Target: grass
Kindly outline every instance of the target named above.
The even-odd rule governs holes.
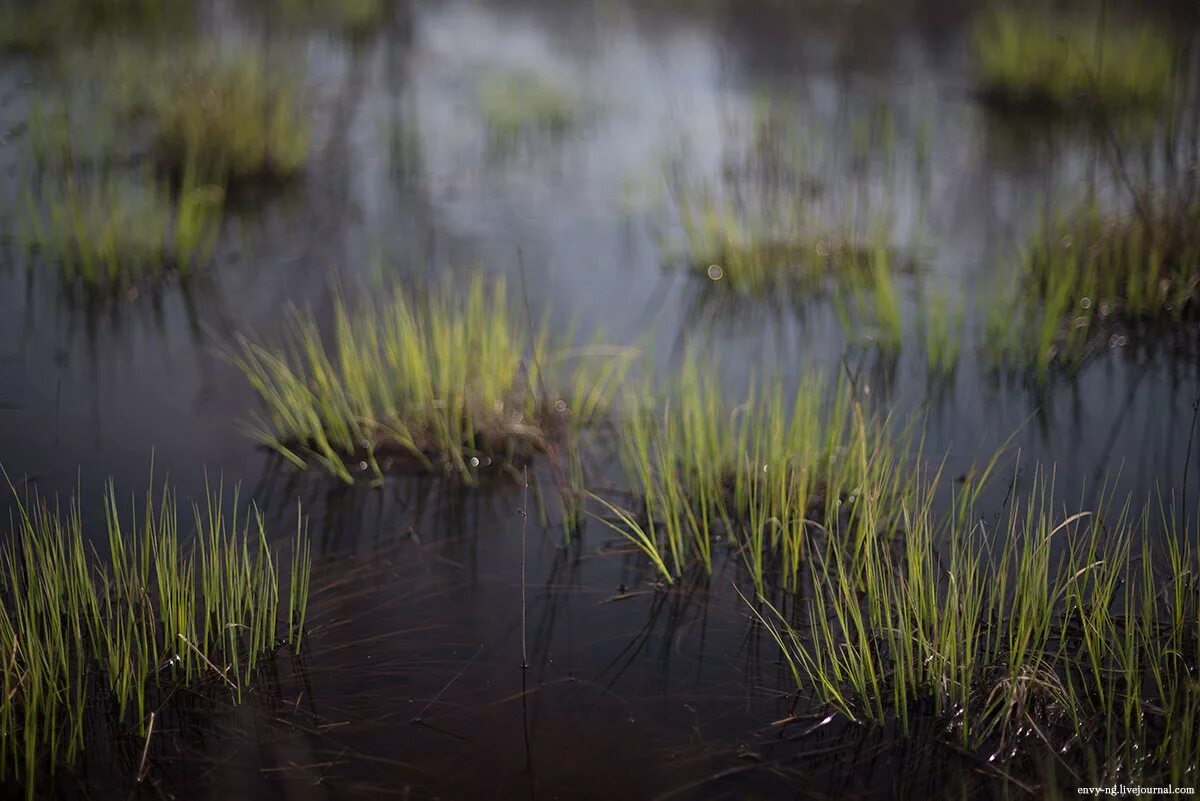
[[[303,169],[309,153],[309,127],[297,85],[285,72],[254,52],[222,57],[203,47],[184,44],[171,49],[156,44],[104,45],[81,50],[66,61],[66,78],[55,95],[33,101],[30,115],[31,155],[38,168],[59,172],[65,169],[149,161],[177,184],[189,171],[204,183],[225,186],[247,181],[291,178]]]
[[[295,24],[313,24],[327,26],[354,36],[364,35],[386,24],[395,12],[396,0],[277,0],[275,7],[282,18]]]
[[[782,649],[797,685],[821,704],[854,722],[897,722],[906,733],[914,716],[932,713],[959,748],[992,766],[1052,764],[1057,774],[1077,784],[1194,784],[1200,766],[1196,722],[1200,704],[1200,553],[1195,548],[1196,532],[1163,506],[1148,505],[1139,515],[1113,506],[1108,492],[1094,510],[1056,510],[1052,479],[1043,474],[1028,497],[1011,500],[995,526],[983,525],[975,507],[976,486],[965,487],[951,515],[933,513],[933,497],[941,475],[908,478],[899,494],[902,537],[883,519],[846,533],[835,523],[806,532],[807,613],[790,622],[762,597],[755,603],[756,615]],[[861,513],[870,518],[886,508],[867,505]]]
[[[1030,366],[1041,381],[1056,367],[1071,372],[1112,338],[1142,334],[1153,340],[1157,329],[1196,319],[1200,304],[1200,277],[1194,268],[1200,256],[1200,240],[1196,233],[1200,219],[1200,204],[1193,200],[1175,204],[1146,197],[1133,213],[1105,214],[1092,205],[1068,218],[1051,222],[1037,235],[1016,267],[1016,274],[1004,277],[1008,288],[994,296],[984,314],[988,360],[999,366]]]
[[[805,558],[805,532],[808,527],[844,514],[861,499],[860,487],[886,469],[897,456],[883,433],[886,426],[870,419],[842,386],[828,401],[822,382],[813,381],[787,394],[781,385],[752,382],[743,401],[733,403],[708,378],[713,368],[692,357],[676,379],[660,393],[642,392],[629,397],[621,431],[622,461],[627,482],[641,508],[628,511],[597,497],[609,515],[601,519],[641,548],[669,584],[695,563],[711,572],[713,543],[724,539],[738,550],[757,588],[762,587],[768,575],[778,575],[786,586],[794,586]]]
[[[835,310],[847,334],[863,334],[885,358],[895,358],[900,352],[904,336],[904,329],[892,255],[885,248],[878,248],[862,257],[863,266],[860,270],[846,274],[835,295]]]
[[[478,91],[480,108],[492,141],[502,145],[512,145],[521,135],[534,131],[544,131],[560,135],[578,122],[580,99],[559,83],[533,70],[514,70],[487,74],[480,83]]]
[[[160,164],[177,175],[190,167],[207,181],[285,178],[295,175],[306,163],[309,145],[307,121],[303,117],[296,88],[257,56],[243,56],[226,62],[198,54],[181,65],[168,64],[164,67],[167,80],[149,92],[149,113],[155,133],[155,147]]]
[[[941,294],[931,293],[926,296],[923,306],[922,325],[924,329],[924,337],[927,368],[930,375],[936,377],[945,377],[953,374],[957,366],[960,355],[960,344],[963,328],[963,310],[961,304],[952,309],[949,300]]]
[[[25,245],[56,266],[65,283],[82,285],[88,291],[108,291],[163,277],[169,271],[184,277],[206,260],[214,247],[224,200],[222,188],[198,183],[189,173],[175,199],[154,179],[105,173],[87,179],[70,173],[42,181],[38,195],[29,194],[26,201]]]
[[[65,506],[13,490],[15,505],[9,536],[0,550],[0,655],[5,667],[0,708],[0,778],[23,778],[29,798],[34,796],[34,778],[41,769],[51,772],[69,765],[87,749],[89,711],[97,710],[145,738],[151,709],[161,709],[180,685],[225,687],[237,698],[254,684],[257,666],[283,639],[299,650],[305,622],[310,564],[307,537],[298,531],[291,561],[289,594],[281,595],[280,558],[269,545],[260,514],[241,515],[236,492],[229,513],[221,489],[208,493],[204,505],[193,507],[195,538],[190,551],[182,544],[177,497],[165,484],[157,498],[151,489],[140,505],[134,499],[127,515],[111,484],[104,494],[104,532],[86,532],[82,506],[74,498]]]
[[[872,254],[832,236],[811,237],[798,231],[799,223],[791,221],[778,225],[754,225],[745,223],[740,214],[710,202],[703,202],[695,206],[685,204],[681,213],[690,269],[718,289],[750,297],[761,297],[794,292],[823,293],[831,282],[846,285],[862,280],[873,272]],[[779,235],[771,234],[773,230],[785,231]]]
[[[378,478],[393,459],[414,460],[426,469],[440,466],[470,481],[489,463],[509,464],[547,447],[567,425],[586,425],[602,417],[631,364],[630,353],[616,349],[551,350],[548,329],[532,330],[532,324],[513,313],[503,280],[489,283],[477,272],[460,288],[448,282],[421,292],[400,288],[384,298],[351,306],[340,299],[335,306],[332,333],[323,336],[313,314],[294,310],[283,347],[268,347],[241,336],[231,358],[262,399],[264,411],[252,429],[255,437],[301,467],[311,458],[347,482],[353,481],[352,464]]]
[[[1160,106],[1169,95],[1173,66],[1173,49],[1168,38],[1150,24],[1098,19],[1078,19],[1029,10],[997,9],[985,12],[975,25],[974,44],[982,89],[988,100],[1007,107],[1063,111],[1099,107],[1112,112]]]
[[[182,15],[191,13],[192,0],[39,0],[28,2],[17,1],[0,6],[0,51],[39,53],[51,50],[61,44],[119,25],[137,26],[179,24]]]
[[[874,246],[851,244],[852,236],[811,236],[802,212],[795,209],[783,212],[782,219],[747,223],[742,214],[708,200],[680,204],[689,272],[698,277],[713,294],[757,303],[785,299],[801,304],[833,295],[834,309],[846,333],[863,336],[888,357],[898,354],[903,340],[903,325],[896,279],[896,255],[884,242],[882,233],[874,234]]]

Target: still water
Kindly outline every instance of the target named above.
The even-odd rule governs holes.
[[[468,489],[428,477],[393,476],[382,488],[346,487],[315,471],[301,475],[256,447],[239,426],[257,407],[248,385],[219,355],[233,331],[277,335],[291,303],[327,315],[337,293],[481,269],[504,277],[538,317],[645,349],[664,370],[699,348],[713,359],[713,377],[738,392],[750,377],[854,374],[886,408],[923,416],[927,453],[944,454],[956,475],[1011,436],[1023,464],[1053,464],[1066,494],[1086,492],[1114,474],[1130,492],[1180,491],[1200,376],[1195,323],[1171,343],[1118,340],[1075,375],[1041,384],[992,372],[979,357],[980,315],[999,269],[1016,254],[1052,204],[1095,194],[1116,205],[1120,194],[1097,164],[1106,142],[1093,130],[1003,118],[980,104],[971,85],[971,4],[942,2],[662,3],[506,0],[398,3],[386,23],[358,37],[284,24],[259,4],[213,1],[179,35],[257,51],[302,82],[312,125],[312,154],[300,181],[240,198],[228,212],[213,262],[197,277],[99,302],[73,297],[8,235],[0,252],[0,466],[49,494],[78,490],[91,502],[110,475],[122,491],[144,488],[152,463],[188,496],[202,494],[206,471],[252,496],[286,535],[300,502],[315,540],[311,635],[300,658],[277,661],[277,687],[249,703],[170,721],[157,742],[150,796],[173,798],[717,798],[972,795],[992,782],[918,732],[907,740],[815,718],[793,702],[791,678],[733,590],[740,567],[721,557],[710,580],[659,593],[647,563],[609,530],[593,524],[566,540],[552,510],[541,515],[536,464],[529,495],[512,483]],[[824,299],[719,296],[681,265],[680,197],[693,190],[764,206],[800,198],[814,218],[881,237],[910,261],[898,284],[907,340],[894,363],[880,364],[868,334],[845,331]],[[30,108],[62,74],[41,60],[6,55],[0,63],[0,211],[15,231],[26,183]],[[578,123],[497,145],[480,110],[479,83],[492,75],[545,75],[576,100]],[[961,363],[949,382],[931,382],[916,331],[930,286],[965,308]],[[107,739],[45,793],[94,798],[129,797],[135,752]],[[1192,21],[1167,4],[1151,9],[1190,39]],[[521,570],[528,585],[523,636]],[[1200,492],[1200,469],[1191,470],[1191,493]],[[1162,146],[1151,130],[1144,149]]]

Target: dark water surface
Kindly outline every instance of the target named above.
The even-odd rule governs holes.
[[[533,314],[649,348],[661,369],[676,364],[690,345],[720,356],[719,378],[737,391],[750,376],[855,370],[884,406],[926,415],[926,453],[947,453],[951,471],[961,471],[1013,433],[1024,462],[1056,464],[1058,484],[1071,494],[1118,473],[1129,492],[1179,491],[1200,378],[1194,327],[1173,344],[1130,340],[1044,387],[991,373],[975,355],[990,280],[1041,220],[1047,200],[1118,194],[1095,168],[1102,142],[1086,130],[1023,124],[992,114],[974,98],[969,43],[972,4],[944,2],[648,3],[641,2],[400,2],[390,24],[360,39],[281,25],[252,3],[204,3],[195,32],[228,48],[260,48],[272,63],[303,78],[313,119],[313,154],[300,182],[242,200],[228,213],[214,263],[195,279],[98,304],[71,297],[8,237],[0,251],[0,466],[51,494],[79,489],[97,514],[101,482],[111,475],[122,490],[144,488],[152,458],[188,498],[203,493],[204,471],[241,484],[288,536],[300,500],[315,540],[311,633],[301,659],[279,658],[277,693],[165,729],[146,793],[178,798],[724,798],[976,795],[989,779],[931,743],[812,720],[791,699],[792,681],[732,588],[740,572],[734,558],[719,558],[712,578],[660,593],[645,561],[594,522],[566,543],[555,515],[511,482],[469,490],[433,479],[391,478],[383,488],[345,487],[316,472],[299,475],[255,447],[237,426],[257,408],[252,391],[217,354],[233,331],[277,334],[289,302],[328,312],[336,283],[352,295],[388,280],[487,269],[527,295]],[[672,184],[766,197],[806,194],[818,215],[878,228],[917,265],[899,284],[906,333],[916,331],[924,287],[933,286],[966,306],[962,362],[948,386],[931,384],[914,334],[891,367],[875,369],[871,347],[846,336],[827,302],[713,300],[700,280],[673,267],[682,239]],[[482,75],[525,70],[552,76],[581,99],[581,123],[565,132],[532,134],[503,149],[489,139],[476,95]],[[22,207],[30,104],[53,79],[45,63],[8,56],[0,64],[0,208],[10,223]],[[805,153],[795,171],[756,171],[752,120],[766,102]],[[111,763],[99,758],[62,778],[56,792],[84,797],[129,797],[120,744]],[[528,671],[522,671],[521,542],[526,541]],[[1172,18],[1184,39],[1193,24],[1169,5],[1142,11]],[[1200,493],[1200,469],[1191,470],[1191,493]]]

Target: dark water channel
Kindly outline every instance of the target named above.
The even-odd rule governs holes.
[[[537,493],[506,482],[471,489],[429,477],[391,476],[382,488],[347,487],[316,471],[300,474],[258,448],[238,427],[257,406],[243,378],[216,354],[235,330],[277,334],[290,302],[328,313],[336,284],[350,295],[389,281],[483,269],[523,288],[535,315],[649,349],[664,370],[695,346],[721,359],[717,379],[738,391],[749,377],[855,370],[884,407],[925,415],[926,453],[945,453],[958,473],[1012,435],[1024,462],[1056,465],[1058,486],[1077,494],[1115,474],[1129,492],[1179,491],[1200,380],[1195,324],[1171,344],[1126,340],[1046,386],[991,371],[977,355],[989,282],[1042,219],[1048,199],[1119,195],[1097,166],[1105,143],[1095,132],[997,116],[974,97],[969,46],[973,4],[929,0],[777,3],[572,2],[401,2],[380,28],[356,37],[283,25],[253,3],[202,3],[192,32],[228,48],[259,48],[274,65],[302,76],[312,119],[312,155],[299,182],[242,199],[228,211],[213,263],[193,279],[98,303],[71,296],[8,236],[0,249],[0,465],[48,494],[79,491],[90,502],[110,475],[122,491],[144,488],[151,458],[187,498],[202,494],[206,472],[240,484],[287,536],[299,501],[310,522],[315,554],[310,634],[302,657],[276,660],[277,688],[245,704],[172,720],[156,743],[151,780],[137,789],[128,780],[132,746],[104,741],[42,793],[83,798],[526,798],[530,799],[988,797],[999,782],[919,731],[907,739],[809,716],[772,642],[754,626],[733,586],[743,579],[735,559],[719,556],[713,575],[662,593],[647,562],[611,531],[591,523],[567,541],[552,508],[543,519]],[[897,285],[907,344],[886,368],[821,299],[718,299],[676,265],[681,231],[671,182],[767,197],[804,195],[819,216],[876,228],[914,260]],[[475,93],[481,75],[516,71],[551,75],[581,100],[581,124],[498,149],[489,139]],[[30,107],[54,78],[39,59],[6,55],[0,66],[0,206],[8,223],[22,210]],[[931,383],[915,330],[928,286],[964,304],[961,363],[948,383]],[[753,121],[765,103],[786,119],[786,136],[805,150],[796,174],[756,169]],[[1184,39],[1194,36],[1186,10],[1165,4],[1141,12],[1169,19]],[[528,670],[522,671],[522,542],[526,544]],[[1190,493],[1200,495],[1200,465],[1191,466]],[[548,487],[542,466],[533,466],[533,484]]]

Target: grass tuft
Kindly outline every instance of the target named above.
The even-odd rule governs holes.
[[[533,131],[543,131],[560,134],[572,127],[578,120],[580,100],[571,92],[558,83],[533,70],[515,70],[506,72],[490,73],[484,77],[479,86],[479,101],[485,124],[494,142],[503,145],[512,145],[521,134]]]
[[[296,24],[326,26],[352,36],[363,36],[387,24],[395,13],[396,0],[275,0],[275,9],[283,20]]]
[[[896,457],[879,424],[870,419],[842,386],[828,403],[822,382],[812,381],[787,394],[781,384],[752,383],[743,401],[730,403],[708,378],[713,369],[691,357],[676,380],[661,393],[645,392],[629,397],[621,433],[622,459],[628,485],[642,507],[635,511],[620,510],[616,522],[606,521],[650,555],[665,580],[672,582],[696,561],[711,572],[713,544],[722,540],[732,543],[741,555],[755,586],[761,588],[768,575],[778,575],[786,586],[794,586],[804,562],[806,529],[849,513],[866,501],[861,488],[882,474]]]
[[[174,201],[166,189],[151,179],[110,174],[85,179],[68,174],[43,181],[37,196],[27,196],[24,245],[56,265],[63,280],[69,284],[79,283],[88,291],[109,291],[160,278],[169,271],[185,277],[212,254],[220,222],[225,193],[219,186],[199,184],[188,174]]]
[[[1158,329],[1194,320],[1200,311],[1200,236],[1200,205],[1193,201],[1171,204],[1145,196],[1133,213],[1105,215],[1093,205],[1069,218],[1048,224],[1036,237],[1019,264],[1007,290],[994,296],[985,314],[987,358],[996,366],[1032,366],[1040,381],[1045,379],[1053,367],[1074,371],[1091,355],[1102,350],[1110,340],[1145,334],[1144,339],[1154,340]]]
[[[0,660],[4,665],[0,712],[0,777],[21,776],[32,798],[36,773],[68,766],[86,747],[86,720],[98,711],[144,735],[152,710],[161,708],[181,685],[225,686],[237,698],[254,685],[257,665],[284,640],[299,648],[307,604],[310,565],[308,539],[298,531],[288,595],[281,598],[278,557],[268,544],[262,515],[240,513],[236,491],[229,513],[220,488],[208,493],[204,505],[193,507],[195,538],[190,550],[183,545],[176,494],[164,484],[160,496],[150,489],[140,505],[134,500],[127,516],[111,483],[104,494],[104,532],[86,533],[82,508],[74,498],[65,506],[13,490],[15,507],[8,539],[0,549]],[[280,606],[286,605],[287,628],[279,630]]]
[[[236,181],[244,179],[286,178],[295,175],[303,166],[308,156],[308,127],[302,116],[295,87],[275,74],[260,57],[246,56],[228,62],[200,57],[183,66],[167,66],[168,80],[151,96],[150,113],[156,133],[157,156],[163,165],[177,175],[191,168],[207,180]]]
[[[789,622],[761,596],[754,613],[781,648],[798,687],[852,722],[896,723],[907,733],[911,719],[931,711],[955,744],[991,764],[1054,764],[1057,773],[1085,784],[1192,784],[1199,766],[1195,722],[1200,703],[1200,552],[1195,551],[1195,533],[1160,506],[1148,505],[1140,516],[1113,507],[1107,494],[1095,509],[1065,513],[1053,508],[1053,479],[1042,475],[1027,498],[1013,500],[994,528],[982,525],[971,498],[961,496],[953,514],[934,515],[932,498],[940,476],[914,478],[902,497],[903,537],[897,542],[886,527],[865,527],[866,537],[850,535],[835,525],[807,534],[808,612],[803,620]],[[1163,552],[1150,550],[1156,536]]]
[[[136,28],[178,26],[182,15],[190,14],[193,0],[15,0],[0,6],[0,50],[37,54],[52,50],[62,44],[122,25]]]
[[[783,236],[775,236],[742,223],[741,215],[711,203],[702,203],[699,208],[684,207],[682,218],[691,268],[695,273],[711,282],[714,287],[750,297],[760,297],[788,293],[824,293],[831,283],[848,287],[866,282],[871,276],[874,264],[871,252],[852,245],[835,236],[806,236],[793,231]],[[783,227],[791,229],[797,227],[794,223]]]
[[[1029,10],[1002,9],[986,12],[975,25],[974,42],[983,92],[989,100],[1001,106],[1054,111],[1101,108],[1114,112],[1140,108],[1153,108],[1164,102],[1169,95],[1173,64],[1172,47],[1164,34],[1148,24],[1125,25],[1113,20],[1106,25],[1099,19],[1077,19]]]
[[[332,332],[323,336],[312,313],[293,311],[283,347],[268,347],[240,336],[231,358],[263,400],[264,413],[253,429],[255,437],[301,467],[311,458],[346,481],[353,481],[353,464],[378,478],[393,458],[415,460],[427,469],[439,465],[469,480],[489,464],[507,465],[545,448],[568,425],[586,425],[602,417],[630,366],[632,353],[617,349],[552,350],[547,328],[536,332],[511,310],[504,281],[489,282],[476,273],[461,288],[447,282],[421,293],[399,288],[386,298],[350,306],[340,299],[335,306]]]

